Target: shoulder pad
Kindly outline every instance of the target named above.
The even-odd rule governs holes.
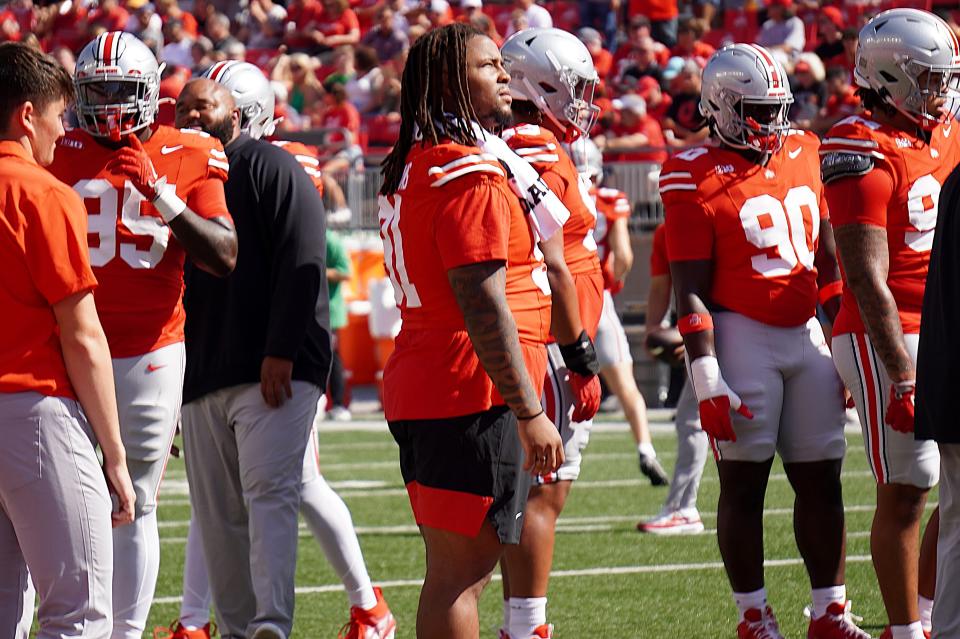
[[[668,159],[663,166],[659,178],[659,190],[661,195],[673,191],[696,191],[698,182],[696,166],[691,163],[703,154],[699,153],[691,159],[681,158],[679,154]],[[695,148],[683,153],[691,151],[697,151],[701,149]]]
[[[821,159],[821,171],[823,184],[827,184],[840,178],[861,176],[870,172],[874,167],[874,159],[870,154],[843,152],[837,152],[825,153]]]
[[[560,146],[555,136],[550,131],[536,125],[526,124],[503,131],[502,138],[517,155],[532,163],[557,163],[560,159],[559,150]]]
[[[432,164],[427,171],[428,181],[431,187],[436,188],[441,187],[458,178],[473,173],[482,173],[495,174],[505,178],[505,172],[498,159],[492,154],[480,152],[478,148],[475,153],[461,155],[452,159],[448,157],[440,159],[442,163]]]

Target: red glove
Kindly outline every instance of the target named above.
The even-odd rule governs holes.
[[[912,433],[914,429],[914,403],[915,381],[910,381],[896,383],[891,386],[890,396],[885,417],[885,423],[899,433]]]
[[[131,133],[127,138],[129,146],[120,148],[106,166],[107,170],[126,177],[148,201],[153,201],[158,197],[163,183],[157,173],[151,160],[138,137]]]
[[[569,383],[575,398],[574,406],[571,418],[571,422],[582,422],[592,419],[598,412],[601,400],[601,388],[598,376],[585,377],[569,371]]]
[[[730,411],[732,409],[747,419],[752,419],[753,415],[737,394],[731,390],[720,374],[717,358],[713,356],[702,356],[692,362],[690,368],[692,385],[699,400],[699,409],[702,430],[715,439],[725,441],[736,441],[736,435],[732,423]]]

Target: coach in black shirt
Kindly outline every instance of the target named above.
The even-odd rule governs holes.
[[[931,439],[938,442],[941,456],[940,491],[940,525],[938,541],[936,595],[933,616],[933,639],[960,639],[960,410],[960,264],[960,167],[956,167],[941,189],[937,222],[923,304],[917,367],[915,435],[918,439]]]
[[[226,638],[287,639],[292,628],[300,485],[305,447],[329,369],[330,347],[325,259],[325,217],[319,194],[295,158],[284,150],[240,133],[240,115],[228,90],[208,79],[188,82],[177,102],[177,126],[200,128],[222,140],[230,166],[225,198],[236,227],[239,245],[236,267],[229,278],[216,279],[193,267],[186,276],[186,369],[182,422],[194,520],[199,526],[221,633]]]

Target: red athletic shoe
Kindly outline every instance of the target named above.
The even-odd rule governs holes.
[[[338,639],[394,639],[397,624],[385,600],[379,587],[374,587],[377,603],[372,609],[364,610],[356,606],[350,608],[350,621],[342,627],[338,635]]]
[[[194,630],[187,630],[178,620],[169,627],[156,627],[154,631],[154,639],[209,639],[217,633],[216,625],[208,623],[201,628]]]
[[[778,624],[769,607],[764,612],[757,609],[749,609],[744,614],[744,620],[740,622],[737,628],[738,639],[784,639],[780,633]]]
[[[848,601],[844,604],[834,602],[829,605],[825,614],[816,619],[811,619],[807,635],[808,639],[871,639],[871,635],[858,627],[850,611],[852,602]]]

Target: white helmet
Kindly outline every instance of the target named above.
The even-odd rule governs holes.
[[[878,15],[865,25],[860,32],[856,57],[855,78],[858,85],[874,91],[887,103],[924,129],[932,129],[944,117],[939,113],[927,113],[928,96],[935,94],[949,101],[956,96],[956,85],[960,68],[960,43],[951,28],[936,15],[921,10],[904,8],[888,10]],[[919,80],[925,72],[929,72],[922,87]]]
[[[275,101],[274,91],[270,83],[259,68],[250,63],[239,61],[223,61],[213,65],[204,72],[201,77],[208,78],[224,86],[230,91],[241,114],[241,130],[256,139],[272,134],[279,119],[274,119]]]
[[[504,64],[512,77],[509,86],[514,99],[531,101],[562,130],[567,132],[566,139],[571,140],[579,135],[588,136],[600,110],[592,103],[594,91],[599,79],[589,52],[580,40],[568,32],[554,28],[534,28],[521,31],[508,38],[501,48]]]
[[[147,127],[154,122],[158,111],[160,76],[163,67],[148,46],[129,32],[105,32],[86,45],[77,58],[74,80],[77,94],[76,109],[80,127],[95,136],[117,139]]]
[[[703,71],[700,110],[723,142],[735,148],[750,149],[763,153],[772,153],[779,149],[789,128],[787,113],[793,98],[784,68],[766,49],[757,45],[740,43],[725,46],[712,55]]]
[[[588,138],[581,138],[574,141],[568,145],[568,152],[575,165],[577,172],[588,181],[594,180],[598,183],[602,182],[603,176],[603,157],[601,152],[595,143]]]

